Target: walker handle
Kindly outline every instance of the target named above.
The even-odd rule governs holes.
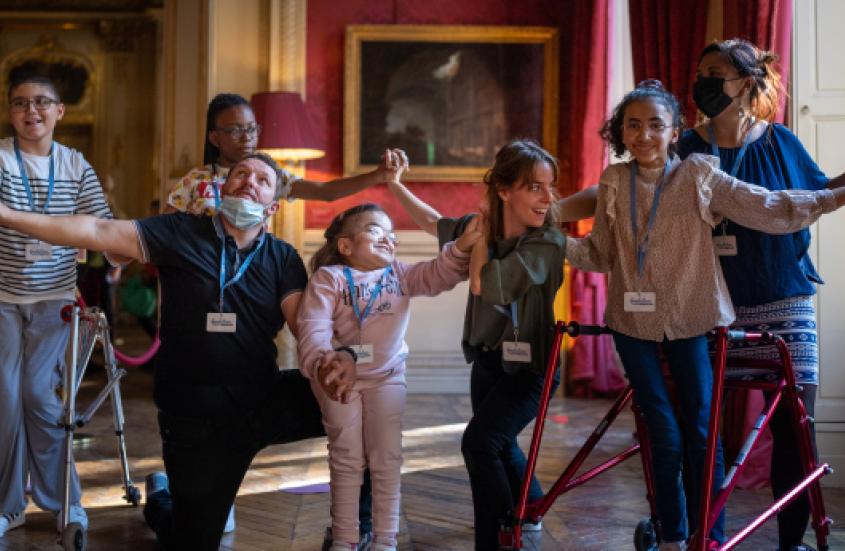
[[[571,321],[568,323],[559,322],[558,326],[560,331],[572,337],[577,337],[581,335],[597,335],[608,334],[612,331],[606,326],[598,325],[581,324],[575,321]]]

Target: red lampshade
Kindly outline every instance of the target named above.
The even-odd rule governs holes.
[[[257,148],[278,159],[296,161],[320,158],[326,154],[320,148],[307,116],[304,104],[299,94],[295,92],[263,92],[252,95],[251,104],[257,121],[262,127]]]

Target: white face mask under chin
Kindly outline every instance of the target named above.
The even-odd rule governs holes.
[[[251,200],[237,197],[223,196],[219,209],[220,213],[233,225],[239,229],[247,229],[264,223],[266,218],[265,213],[266,207]]]

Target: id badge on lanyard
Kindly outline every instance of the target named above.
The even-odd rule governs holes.
[[[31,212],[37,212],[35,205],[32,189],[27,171],[16,138],[14,139],[14,150],[19,170],[21,181],[27,196],[29,206]],[[53,248],[50,244],[42,242],[36,242],[25,246],[25,259],[30,262],[49,260],[53,258]],[[51,143],[49,159],[48,188],[46,200],[40,212],[42,214],[46,214],[54,191],[55,181],[54,144]]]
[[[738,250],[737,239],[735,235],[731,235],[727,233],[727,220],[721,224],[721,235],[717,235],[713,236],[713,244],[715,252],[719,256],[738,256]],[[747,150],[748,145],[751,137],[751,129],[750,127],[741,146],[733,165],[729,171],[726,171],[730,176],[735,177]],[[711,150],[712,155],[718,158],[721,166],[721,159],[720,152],[712,125],[708,125],[707,127]]]
[[[639,240],[637,219],[638,215],[636,205],[637,201],[636,186],[637,165],[636,161],[631,163],[630,176],[630,214],[637,267],[637,280],[641,281],[647,256],[650,233],[653,227],[659,203],[665,184],[665,180],[670,164],[668,160],[657,183],[643,238]],[[635,290],[624,292],[623,299],[624,312],[656,312],[656,292]]]
[[[348,266],[344,266],[344,274],[347,282],[351,304],[359,325],[359,343],[351,346],[357,356],[356,364],[366,364],[374,362],[374,345],[370,343],[365,343],[361,342],[363,330],[363,325],[364,321],[368,316],[375,301],[380,294],[386,279],[392,270],[392,266],[388,265],[384,270],[378,282],[371,293],[363,312],[359,310],[357,291],[351,271]]]
[[[504,361],[523,363],[531,363],[531,347],[529,342],[519,342],[518,325],[517,304],[515,300],[510,306],[511,317],[513,325],[513,341],[502,341],[502,357]]]
[[[237,317],[236,313],[223,311],[224,301],[224,293],[225,289],[239,281],[263,244],[266,234],[262,234],[259,241],[254,250],[248,255],[235,274],[227,283],[225,279],[226,275],[226,249],[225,238],[221,244],[221,254],[219,278],[220,285],[219,296],[219,308],[217,312],[211,312],[207,313],[206,324],[206,331],[212,333],[235,333],[237,329]]]
[[[726,221],[721,224],[721,235],[716,235],[712,238],[715,251],[718,256],[736,256],[738,253],[737,239],[736,235],[729,235],[726,228],[727,224]]]

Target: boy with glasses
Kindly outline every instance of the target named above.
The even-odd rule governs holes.
[[[55,390],[60,382],[69,329],[60,316],[61,309],[73,301],[76,281],[76,249],[68,247],[52,246],[8,228],[0,228],[0,343],[0,449],[0,538],[9,530],[24,524],[26,478],[31,480],[33,501],[42,509],[58,513],[62,507],[63,431],[58,424],[63,407]],[[89,214],[99,217],[112,218],[99,182],[90,165],[79,152],[53,141],[54,126],[64,116],[64,107],[53,83],[44,76],[12,77],[8,94],[8,118],[15,132],[15,137],[0,139],[0,201],[12,209],[54,215]],[[80,503],[81,491],[77,474],[73,468],[70,522],[78,522],[87,530],[87,516]]]

